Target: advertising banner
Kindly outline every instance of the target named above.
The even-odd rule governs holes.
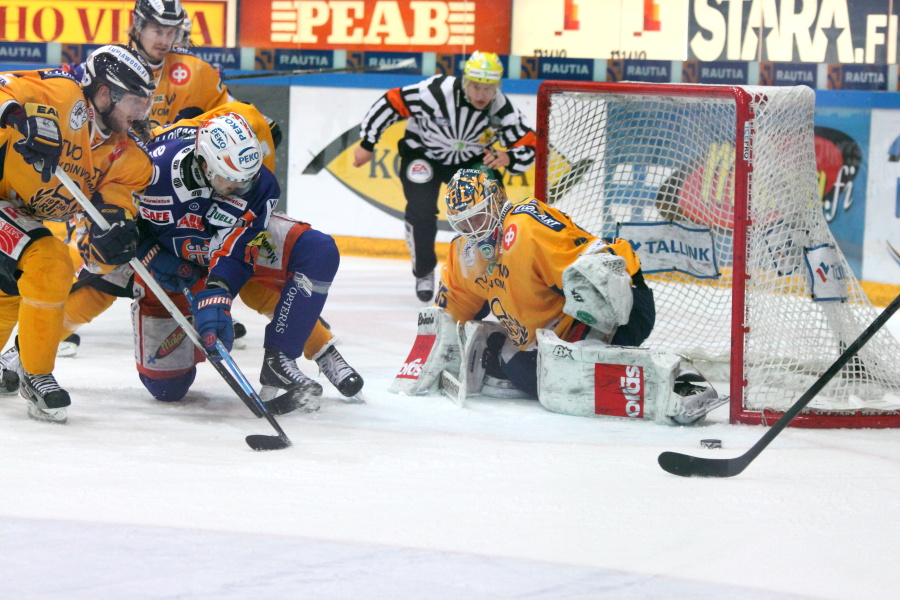
[[[865,214],[865,228],[866,232],[864,250],[865,258],[862,275],[864,280],[897,285],[900,281],[900,110],[873,109],[871,113],[871,138],[869,146],[869,160],[873,168],[869,170],[868,187],[870,201]]]
[[[814,89],[817,87],[818,64],[762,62],[759,66],[759,85],[770,86],[783,86],[806,85]]]
[[[888,79],[888,65],[847,64],[828,64],[827,89],[838,90],[855,90],[886,91]]]
[[[437,52],[443,53],[470,52],[476,49],[509,55],[511,10],[512,0],[469,0],[465,2],[444,0],[242,0],[240,15],[240,45],[248,47],[372,51]]]
[[[867,173],[870,120],[869,110],[859,108],[817,107],[815,114],[815,147],[820,197],[825,218],[840,248],[857,278],[862,277],[863,245],[867,207]]]
[[[897,6],[892,7],[896,14],[889,17],[890,0],[754,0],[750,1],[690,0],[688,27],[688,58],[703,61],[734,60],[752,60],[784,62],[892,64],[897,62]]]
[[[705,63],[690,60],[682,62],[682,83],[712,84],[735,85],[748,85],[748,63],[741,61],[724,61]]]
[[[607,62],[606,81],[612,82],[629,81],[634,81],[660,83],[672,83],[672,62],[659,60],[611,60]]]
[[[688,0],[516,0],[513,13],[511,54],[521,56],[616,59],[680,60],[686,58]]]
[[[47,45],[43,43],[21,42],[4,42],[0,41],[0,62],[22,63],[44,63],[48,62],[47,51]]]
[[[131,23],[134,0],[55,0],[51,2],[38,2],[34,0],[0,0],[0,41],[19,42],[55,42],[73,44],[91,44],[128,43],[126,32]],[[233,23],[229,25],[229,9],[234,12],[237,0],[183,0],[182,4],[192,21],[192,41],[198,45],[226,46],[234,44]]]
[[[398,174],[399,162],[397,143],[405,131],[405,121],[398,122],[388,128],[377,145],[371,162],[359,168],[352,167],[354,147],[359,143],[359,123],[369,108],[386,90],[344,88],[293,87],[291,91],[291,114],[297,116],[290,121],[288,182],[287,212],[292,216],[309,222],[329,234],[403,240],[405,199]],[[533,195],[534,173],[533,168],[522,175],[504,178],[507,195],[514,199]],[[513,94],[509,98],[526,115],[531,126],[535,123],[536,96]],[[439,201],[440,215],[438,241],[449,242],[452,236],[445,219],[445,206]],[[328,118],[309,118],[308,115],[321,115],[327,106]]]

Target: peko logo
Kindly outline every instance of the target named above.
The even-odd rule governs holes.
[[[423,367],[434,345],[436,338],[435,334],[427,335],[422,334],[417,336],[412,349],[404,364],[397,375],[397,378],[406,379],[418,379],[421,373]]]
[[[644,414],[645,385],[643,368],[635,365],[621,365],[596,363],[595,368],[595,414],[611,416],[635,418],[642,418]]]

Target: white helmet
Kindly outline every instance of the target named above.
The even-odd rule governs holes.
[[[262,166],[262,152],[257,136],[244,118],[236,113],[227,113],[203,122],[197,131],[196,146],[196,153],[205,160],[204,168],[207,179],[212,183],[213,177],[217,175],[229,181],[244,185],[237,191],[238,195],[250,188],[257,178]]]

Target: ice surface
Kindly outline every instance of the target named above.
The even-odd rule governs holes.
[[[83,345],[75,358],[58,359],[56,377],[73,395],[67,426],[29,421],[20,396],[0,398],[0,598],[449,598],[589,599],[594,598],[894,598],[900,583],[900,518],[894,512],[900,492],[900,431],[786,429],[742,475],[726,480],[682,479],[663,472],[655,461],[662,450],[735,457],[763,435],[761,427],[728,425],[726,408],[718,409],[702,427],[674,429],[653,423],[569,417],[546,412],[537,402],[472,399],[462,409],[443,397],[399,397],[385,391],[412,346],[418,307],[408,261],[345,257],[324,314],[339,338],[339,350],[364,375],[366,404],[346,404],[320,374],[326,393],[319,413],[277,418],[295,445],[279,452],[255,453],[242,440],[249,433],[273,433],[269,424],[252,416],[210,366],[201,364],[193,390],[184,402],[168,405],[153,401],[139,383],[133,363],[129,303],[123,300],[81,332]],[[264,319],[238,304],[234,314],[248,326],[248,347],[233,354],[254,384],[261,364]],[[700,448],[703,438],[723,439],[721,451]],[[317,376],[315,363],[300,360],[301,370]],[[900,317],[889,324],[900,332]]]

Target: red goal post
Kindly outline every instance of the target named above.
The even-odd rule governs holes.
[[[578,224],[595,235],[625,237],[635,245],[657,303],[657,326],[645,345],[677,352],[693,359],[710,379],[730,379],[730,420],[735,423],[773,423],[877,316],[825,223],[818,191],[813,132],[814,92],[806,86],[776,87],[547,81],[539,87],[535,196],[569,213]],[[885,330],[874,337],[791,425],[811,427],[900,427],[900,344]]]

